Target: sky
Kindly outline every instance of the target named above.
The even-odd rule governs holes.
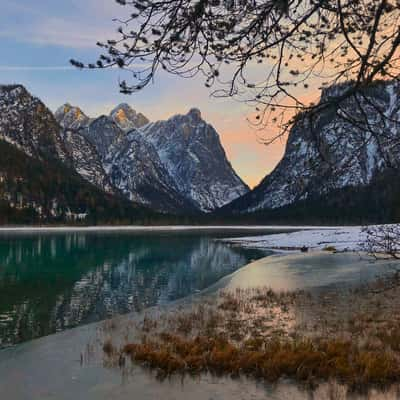
[[[39,98],[53,111],[66,102],[78,106],[91,118],[108,112],[119,103],[126,102],[153,121],[167,118],[175,114],[183,114],[193,107],[199,108],[204,119],[215,127],[218,132],[229,159],[237,173],[249,186],[254,187],[266,174],[270,173],[282,157],[285,145],[284,139],[266,147],[259,140],[260,136],[268,138],[274,136],[275,132],[258,131],[251,127],[247,120],[251,110],[248,106],[232,99],[218,99],[210,97],[210,93],[200,79],[184,79],[165,74],[159,75],[152,84],[139,93],[131,95],[119,94],[118,81],[122,73],[117,70],[76,70],[68,64],[70,58],[91,62],[96,60],[99,53],[96,42],[112,37],[115,33],[118,25],[113,22],[113,18],[124,17],[130,10],[112,0],[66,0],[62,1],[46,0],[0,0],[0,84],[19,83],[25,85],[30,92]]]

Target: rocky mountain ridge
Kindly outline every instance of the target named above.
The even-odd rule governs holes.
[[[196,211],[195,206],[178,192],[173,181],[165,169],[152,145],[146,141],[140,131],[135,126],[147,120],[142,114],[138,113],[125,104],[120,105],[113,109],[109,115],[104,115],[91,119],[87,117],[82,118],[83,112],[78,108],[67,104],[60,107],[55,114],[65,130],[73,130],[75,138],[80,137],[89,142],[95,150],[101,165],[113,187],[130,200],[157,210],[170,213],[192,213]],[[76,119],[70,117],[76,116]]]
[[[317,115],[303,114],[298,116],[289,134],[284,156],[272,173],[266,176],[256,188],[227,206],[225,212],[244,213],[275,209],[328,194],[341,189],[363,187],[369,185],[376,176],[388,169],[399,170],[400,163],[400,83],[392,81],[385,81],[366,87],[358,94],[347,98],[337,109],[332,105],[325,106]],[[320,104],[328,104],[328,100],[333,99],[345,92],[349,85],[344,84],[324,89],[321,96]]]
[[[192,200],[200,210],[209,212],[229,203],[247,192],[248,188],[234,171],[227,158],[216,131],[212,126],[204,121],[199,110],[193,108],[185,115],[175,115],[167,120],[148,124],[143,127],[143,135],[155,148],[162,162],[173,178],[182,195]]]
[[[110,117],[119,127],[125,131],[128,131],[136,128],[140,128],[150,122],[143,114],[132,109],[129,105],[125,103],[121,103],[110,112]]]
[[[70,156],[66,151],[58,124],[51,112],[38,98],[33,96],[21,85],[0,85],[0,138],[22,150],[28,155],[38,158],[57,158],[62,160],[67,163],[71,161]]]
[[[151,122],[143,115],[124,103],[117,106],[109,114],[93,118],[88,117],[80,108],[67,103],[57,109],[54,114],[37,98],[33,96],[21,85],[0,86],[0,138],[15,146],[29,156],[40,159],[52,158],[60,161],[76,171],[80,176],[103,191],[113,194],[122,195],[131,201],[165,213],[191,214],[201,212],[209,212],[245,193],[248,189],[233,170],[221,145],[217,132],[202,119],[199,111],[191,110],[187,115],[175,116],[166,121]]]
[[[112,187],[98,158],[95,150],[85,138],[73,135],[71,131],[63,130],[50,110],[37,98],[33,96],[21,85],[5,85],[0,87],[0,139],[12,144],[29,156],[40,159],[54,159],[59,160],[75,170],[86,180],[107,192],[113,192]],[[84,114],[71,108],[65,109],[68,119],[81,122],[85,118]]]
[[[214,128],[203,120],[199,111],[195,109],[190,110],[188,114],[172,116],[169,120],[152,123],[142,114],[137,112],[126,104],[121,104],[112,110],[109,115],[104,115],[91,120],[78,108],[66,104],[58,109],[55,114],[62,127],[75,130],[76,134],[84,136],[98,151],[103,166],[113,185],[128,198],[161,211],[176,212],[177,210],[210,212],[247,192],[248,188],[236,174],[227,159],[217,133]]]
[[[282,217],[302,212],[307,219],[319,205],[329,202],[330,215],[337,215],[337,211],[351,203],[352,210],[358,210],[370,193],[374,193],[374,207],[368,209],[368,213],[378,214],[378,208],[386,207],[392,210],[380,219],[397,214],[395,194],[398,186],[390,190],[387,182],[400,174],[400,83],[385,80],[363,88],[361,92],[346,99],[338,106],[322,106],[329,100],[342,94],[347,88],[346,84],[323,89],[319,113],[298,115],[290,132],[284,156],[273,172],[264,178],[254,190],[250,191],[233,170],[226,156],[215,129],[203,119],[199,110],[191,109],[186,115],[176,115],[164,121],[152,122],[125,104],[118,106],[108,115],[90,119],[80,108],[66,104],[58,109],[54,115],[40,100],[33,96],[21,85],[0,85],[0,144],[9,154],[14,147],[26,157],[17,152],[13,156],[21,165],[28,166],[31,159],[38,160],[37,169],[49,179],[52,175],[46,174],[42,164],[55,166],[54,161],[66,167],[58,172],[58,191],[68,181],[67,170],[73,176],[70,192],[67,197],[79,211],[87,206],[80,198],[91,199],[91,185],[82,185],[77,176],[100,189],[95,196],[103,204],[109,204],[99,193],[107,192],[111,195],[123,196],[128,204],[141,204],[164,213],[196,214],[200,211],[211,213],[220,210],[223,217],[268,211],[268,216],[274,217],[276,209]],[[43,193],[52,186],[41,184],[41,177],[35,180],[35,185],[43,187],[42,192],[31,196],[24,188],[34,176],[28,171],[10,169],[13,163],[12,156],[0,171],[0,181],[3,185],[0,201],[24,208],[24,198],[28,207],[39,209],[38,200],[45,202],[48,212],[53,214],[53,194]],[[64,210],[69,207],[66,197],[61,195]],[[331,193],[337,200],[328,200]],[[324,215],[321,208],[318,215]]]

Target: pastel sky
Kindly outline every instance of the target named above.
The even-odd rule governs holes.
[[[249,125],[246,119],[251,110],[244,104],[230,99],[212,99],[208,90],[199,79],[190,80],[177,78],[167,75],[160,75],[153,84],[140,93],[128,96],[120,94],[118,90],[118,79],[122,73],[116,70],[97,71],[79,71],[69,66],[68,60],[72,58],[84,61],[94,61],[99,53],[95,43],[113,35],[118,26],[111,20],[116,17],[123,17],[129,10],[117,4],[112,0],[67,0],[63,1],[45,0],[0,0],[1,5],[0,22],[0,83],[22,83],[35,95],[39,97],[54,111],[57,107],[66,102],[81,107],[85,113],[92,117],[108,112],[118,103],[127,102],[135,109],[143,113],[151,120],[165,119],[176,113],[186,113],[192,106],[200,109],[204,119],[211,123],[218,131],[231,163],[239,175],[251,186],[256,185],[266,174],[270,172],[282,156],[285,144],[283,140],[267,147],[259,142],[258,136],[268,137],[273,136],[275,132],[257,131]]]

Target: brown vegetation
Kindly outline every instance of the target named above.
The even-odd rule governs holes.
[[[104,352],[108,357],[116,359],[127,358],[156,372],[158,377],[164,378],[174,374],[190,374],[211,373],[216,375],[243,376],[274,382],[285,376],[310,385],[333,380],[346,384],[351,390],[363,390],[372,386],[383,387],[400,382],[400,317],[396,312],[399,306],[400,296],[389,281],[376,281],[373,287],[363,287],[356,290],[325,292],[321,294],[313,294],[302,291],[277,293],[267,288],[260,288],[218,293],[216,298],[209,298],[191,308],[180,308],[153,318],[146,316],[138,327],[136,339],[125,341],[116,353],[111,343],[104,344]],[[384,288],[389,290],[375,292],[373,288]]]
[[[164,377],[174,373],[184,373],[197,374],[203,372],[210,372],[217,375],[225,374],[233,376],[245,375],[273,382],[282,377],[290,377],[300,381],[311,383],[323,380],[335,379],[345,382],[352,388],[361,389],[370,385],[384,386],[400,380],[400,367],[397,356],[390,352],[383,352],[379,349],[362,349],[350,341],[323,340],[314,342],[306,339],[297,341],[257,340],[252,339],[244,342],[240,347],[222,336],[208,337],[202,336],[186,339],[176,335],[164,334],[157,337],[155,341],[146,340],[142,343],[130,344],[125,345],[122,351],[131,357],[133,361],[139,362],[158,371],[158,376]]]

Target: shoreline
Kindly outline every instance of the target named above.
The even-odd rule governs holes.
[[[324,230],[328,230],[337,229],[337,227],[329,226],[312,226],[304,225],[300,226],[292,225],[211,225],[179,225],[137,226],[128,225],[114,226],[102,225],[100,226],[0,226],[0,233],[15,232],[59,232],[80,231],[84,232],[107,231],[128,231],[139,232],[154,231],[158,232],[165,231],[203,231],[208,230],[212,231],[223,230],[251,231],[268,230],[274,231],[285,230],[311,230],[315,229]]]
[[[303,246],[307,248],[307,251],[318,251],[325,250],[341,252],[359,252],[364,250],[364,244],[367,238],[367,234],[363,230],[362,226],[341,226],[337,227],[312,227],[308,229],[299,229],[291,232],[247,237],[221,239],[225,242],[243,247],[284,252],[300,251]]]
[[[213,291],[206,291],[184,303],[172,305],[162,310],[155,308],[144,315],[141,324],[126,326],[123,319],[115,324],[111,321],[104,323],[102,332],[104,338],[101,349],[108,368],[115,371],[141,367],[162,382],[175,378],[188,379],[200,379],[205,374],[210,373],[220,377],[251,378],[252,385],[264,384],[287,389],[295,387],[304,393],[298,399],[306,399],[322,390],[339,390],[342,394],[341,399],[366,398],[383,398],[388,393],[400,394],[399,334],[400,318],[394,316],[399,305],[400,277],[396,270],[370,280],[354,282],[348,286],[334,285],[270,289],[264,279],[244,283],[242,279],[231,280],[259,262],[266,264],[266,257],[244,267],[230,276],[221,287],[215,286]],[[318,252],[307,255],[300,254],[288,256],[303,259],[318,257]],[[331,253],[332,258],[355,257],[355,254]],[[287,255],[276,254],[275,263],[288,259]],[[275,400],[288,398],[272,395]],[[383,265],[381,259],[376,265]]]
[[[138,328],[147,335],[157,331],[152,325],[152,320],[162,318],[168,326],[173,339],[182,340],[191,345],[191,333],[181,336],[182,330],[190,329],[203,331],[203,327],[211,321],[209,317],[215,312],[222,313],[220,318],[221,328],[231,335],[227,346],[232,344],[240,349],[241,343],[251,343],[245,340],[248,331],[252,337],[264,331],[270,335],[265,338],[267,344],[272,340],[291,340],[288,333],[295,332],[292,322],[298,308],[298,315],[308,326],[301,326],[301,331],[314,332],[315,322],[319,325],[328,310],[332,320],[321,327],[334,330],[338,327],[333,321],[339,318],[340,325],[347,324],[347,319],[342,321],[340,310],[347,310],[344,298],[335,291],[328,297],[316,294],[309,298],[301,288],[277,288],[276,296],[267,289],[253,292],[251,287],[269,284],[257,271],[274,268],[277,272],[282,269],[281,263],[296,258],[302,262],[320,257],[316,251],[309,254],[293,254],[289,256],[277,253],[273,257],[268,256],[244,266],[232,274],[223,278],[222,287],[215,287],[178,300],[168,305],[151,307],[137,314],[116,315],[111,319],[82,326],[5,349],[0,352],[0,387],[8,382],[6,392],[11,400],[20,400],[39,388],[42,393],[65,393],[60,399],[69,400],[76,397],[78,393],[92,393],[90,400],[105,400],[112,395],[115,400],[130,399],[133,393],[145,393],[150,387],[158,394],[168,392],[173,399],[184,400],[190,388],[195,384],[200,392],[208,390],[207,376],[200,374],[193,379],[188,374],[182,387],[179,371],[170,375],[165,382],[157,381],[154,371],[134,360],[130,361],[130,346],[126,347],[126,368],[118,365],[121,346],[132,344],[142,345],[136,333]],[[295,399],[308,399],[308,389],[295,381],[275,382],[276,388],[284,394],[278,397],[272,392],[259,391],[260,399],[284,399],[288,389],[300,394]],[[228,368],[211,386],[222,393],[235,387],[235,381],[227,380],[230,372]],[[254,391],[265,378],[248,379],[242,376],[243,393]],[[204,313],[206,320],[196,328],[199,306],[209,307],[210,313]],[[338,260],[350,257],[355,258],[354,254],[332,254],[321,252],[321,256]],[[330,390],[332,383],[320,381],[316,390]],[[28,381],[29,385],[13,390],[16,379]],[[365,298],[364,292],[354,297],[358,301],[353,305],[364,304]],[[72,384],[68,397],[63,389]],[[121,390],[121,379],[124,375],[127,380]],[[355,323],[367,324],[357,316]],[[345,386],[339,386],[345,393],[349,393]],[[342,330],[344,339],[348,328]],[[166,365],[155,365],[156,370]],[[50,380],[47,371],[52,371]],[[349,292],[350,299],[355,295]],[[242,279],[247,276],[248,283]],[[167,352],[171,351],[170,347],[166,347]],[[377,307],[374,302],[368,304]],[[51,398],[44,396],[40,400]],[[249,273],[254,274],[254,281]],[[18,376],[11,371],[18,371]]]
[[[114,340],[118,338],[114,327],[104,326],[105,340],[102,350],[112,369],[118,367],[121,356],[128,365],[140,366],[151,371],[162,380],[177,376],[199,376],[207,372],[222,376],[251,377],[257,382],[279,384],[282,379],[288,379],[299,387],[316,390],[324,384],[332,384],[340,388],[345,396],[362,395],[378,389],[382,390],[381,394],[393,387],[398,391],[400,366],[399,361],[398,330],[400,319],[393,316],[399,304],[400,284],[398,274],[386,279],[359,286],[356,290],[334,290],[323,293],[313,293],[306,290],[274,291],[266,287],[218,291],[216,298],[206,297],[202,302],[164,314],[145,317],[141,325],[131,329],[131,339]]]

